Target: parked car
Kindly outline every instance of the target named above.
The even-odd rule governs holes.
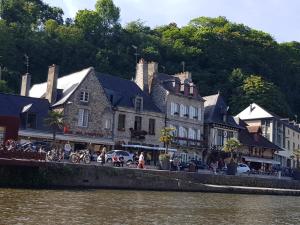
[[[112,162],[112,158],[115,154],[118,158],[123,158],[124,162],[127,163],[133,162],[133,154],[130,153],[126,151],[122,150],[114,150],[107,152],[105,159],[108,163]]]
[[[249,173],[250,171],[250,169],[248,165],[247,164],[239,163],[237,167],[237,174],[245,173]]]
[[[199,169],[208,169],[208,168],[207,164],[206,164],[199,160],[192,159],[190,162],[190,163],[194,163],[196,166],[197,171]]]

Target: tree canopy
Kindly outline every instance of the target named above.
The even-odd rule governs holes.
[[[62,75],[93,65],[97,71],[120,75],[125,78],[132,78],[135,73],[136,54],[148,61],[156,61],[160,64],[159,71],[171,74],[182,71],[184,63],[186,70],[191,71],[195,82],[198,86],[202,96],[220,92],[228,100],[232,113],[236,113],[252,102],[257,102],[280,116],[292,116],[296,114],[300,117],[300,72],[300,42],[277,43],[272,36],[267,33],[253,29],[245,25],[232,22],[224,17],[211,18],[207,17],[200,17],[192,19],[187,25],[180,27],[174,23],[151,28],[139,20],[133,21],[122,27],[120,23],[120,10],[112,0],[97,0],[94,10],[79,10],[73,19],[69,18],[63,19],[63,12],[60,8],[49,6],[41,0],[7,0],[1,1],[0,38],[0,64],[8,69],[2,74],[8,88],[19,94],[20,80],[20,75],[26,72],[24,54],[28,55],[30,60],[29,71],[32,75],[33,83],[41,82],[46,80],[48,66],[54,63],[60,65]]]

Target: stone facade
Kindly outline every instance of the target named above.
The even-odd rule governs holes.
[[[102,87],[99,82],[95,74],[94,70],[92,70],[78,87],[75,91],[70,97],[63,107],[64,109],[65,121],[68,127],[68,132],[76,134],[83,135],[99,137],[112,138],[112,111],[110,103],[107,98]],[[79,125],[80,115],[80,110],[84,110],[84,113],[87,113],[87,124]],[[88,101],[82,101],[81,98],[82,92],[88,93]]]
[[[136,112],[133,108],[118,107],[115,113],[115,117],[114,122],[115,120],[114,131],[114,140],[116,144],[125,144],[132,143],[146,145],[152,145],[161,146],[162,144],[159,140],[161,130],[164,126],[164,114],[156,112],[147,112],[149,111]],[[135,117],[137,116],[142,118],[141,131],[146,131],[145,139],[136,137],[132,137],[130,130],[130,128],[134,129],[135,123]],[[124,129],[120,129],[118,125],[119,121],[119,114],[125,115],[125,125]],[[155,120],[155,124],[154,135],[149,130],[149,122],[150,118]]]
[[[190,72],[186,72],[174,75],[160,74],[158,71],[157,63],[152,62],[148,63],[142,60],[138,63],[135,81],[141,88],[145,87],[149,87],[149,91],[152,99],[156,105],[164,114],[165,118],[165,122],[162,127],[166,126],[174,128],[174,138],[172,146],[177,149],[178,154],[181,154],[183,162],[194,158],[202,159],[203,141],[204,108],[204,100],[199,96],[197,87],[193,84],[191,74]],[[174,110],[176,106],[178,109]]]

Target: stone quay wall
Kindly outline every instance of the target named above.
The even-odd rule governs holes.
[[[60,163],[32,162],[28,163],[25,162],[16,164],[8,160],[4,161],[0,159],[0,187],[45,188],[96,188],[119,189],[147,190],[166,191],[220,192],[225,193],[269,194],[286,195],[296,195],[300,196],[300,182],[295,180],[267,179],[252,177],[231,176],[207,174],[202,174],[182,172],[178,172],[117,168],[104,166]],[[270,189],[266,190],[265,188],[280,188],[286,190],[276,190]],[[245,186],[240,188],[232,186]],[[224,185],[222,187],[217,185]]]

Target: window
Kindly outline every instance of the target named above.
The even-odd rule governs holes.
[[[196,108],[197,112],[196,113],[198,120],[201,120],[202,116],[202,112],[201,108]]]
[[[149,134],[151,135],[155,135],[155,119],[149,119]]]
[[[135,102],[135,108],[137,112],[141,112],[143,109],[142,110],[143,106],[142,98],[138,97],[136,97]]]
[[[199,128],[197,131],[197,140],[201,140],[201,130]]]
[[[183,127],[179,127],[179,137],[187,138],[188,136],[188,130],[187,129]]]
[[[179,134],[178,129],[178,127],[173,125],[169,125],[169,127],[174,129],[172,133],[172,134],[174,137],[178,137],[178,132]]]
[[[184,116],[188,118],[189,116],[189,108],[190,107],[186,106],[184,108]]]
[[[179,110],[180,112],[179,108],[179,104],[172,102],[171,103],[171,115],[179,115]]]
[[[227,140],[228,140],[234,137],[233,132],[231,131],[227,131]]]
[[[188,132],[189,138],[189,139],[196,140],[197,138],[197,131],[191,128],[189,128],[189,134]]]
[[[290,141],[288,139],[287,143],[287,147],[289,151],[290,149]]]
[[[5,127],[0,127],[0,143],[3,143],[5,136],[5,129],[6,131]]]
[[[217,134],[218,132],[217,137],[217,145],[223,145],[224,144],[223,135],[223,130],[217,130]]]
[[[83,102],[88,102],[89,100],[89,93],[85,91],[81,91],[80,96],[80,101]]]
[[[294,142],[293,144],[293,149],[291,150],[295,150],[296,147]]]
[[[78,126],[83,127],[87,127],[88,125],[88,121],[89,111],[86,109],[79,109],[78,120]]]
[[[110,129],[111,127],[111,119],[106,119],[105,122],[105,129]]]
[[[126,115],[124,114],[119,114],[118,119],[118,130],[123,131],[125,130],[125,123]]]
[[[135,130],[137,131],[141,131],[142,125],[142,117],[138,116],[135,116],[134,129]]]
[[[29,113],[27,119],[27,128],[30,128],[35,129],[36,127],[37,120],[36,116],[37,115],[33,113]]]

